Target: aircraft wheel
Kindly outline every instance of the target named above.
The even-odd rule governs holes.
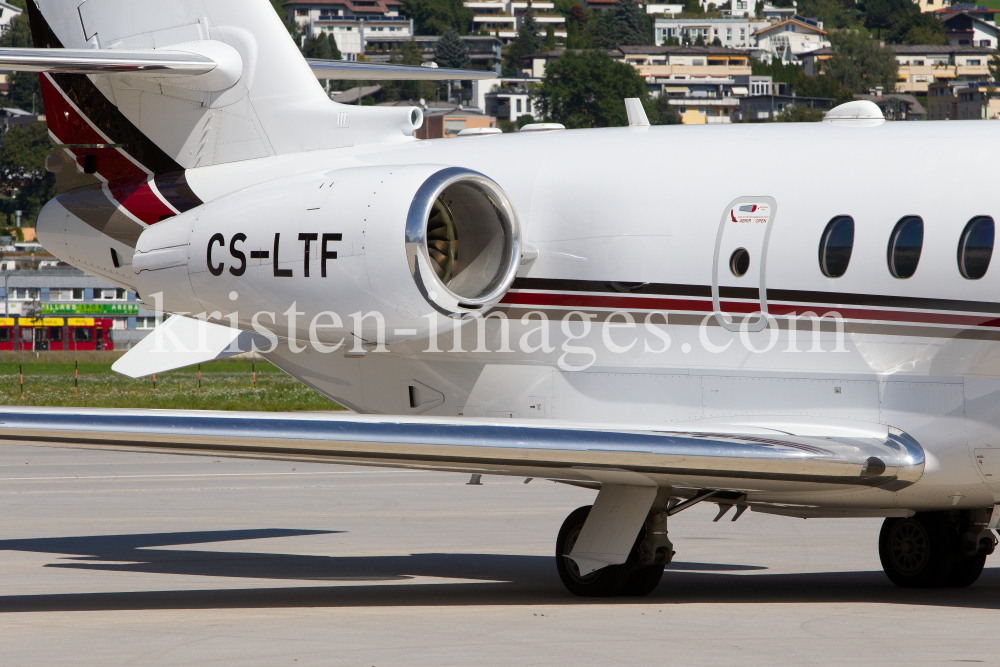
[[[579,535],[592,506],[585,506],[573,511],[564,522],[558,534],[556,548],[556,563],[560,578],[568,590],[575,595],[585,597],[608,597],[618,594],[626,583],[629,573],[627,564],[608,566],[587,575],[581,575],[576,563],[564,556],[571,553]]]
[[[979,577],[983,571],[988,554],[984,552],[972,557],[956,562],[948,576],[945,585],[954,588],[964,588],[973,584]]]
[[[638,597],[647,595],[653,591],[657,587],[660,582],[664,572],[665,564],[655,564],[648,566],[639,568],[634,570],[629,574],[621,591],[621,595]]]
[[[930,588],[945,584],[953,567],[957,550],[957,541],[944,517],[936,513],[919,513],[909,518],[887,518],[883,524],[879,539],[879,555],[886,575],[897,586],[909,588]]]

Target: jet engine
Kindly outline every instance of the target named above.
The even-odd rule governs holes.
[[[468,169],[435,165],[353,167],[277,180],[236,192],[148,228],[140,237],[132,260],[137,289],[145,302],[171,312],[207,313],[212,317],[235,321],[242,330],[268,329],[282,337],[324,341],[343,338],[344,332],[360,331],[366,341],[396,342],[423,338],[472,313],[486,312],[502,298],[513,281],[521,257],[520,230],[515,210],[501,187],[488,177]]]

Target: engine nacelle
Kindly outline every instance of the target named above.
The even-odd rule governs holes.
[[[162,292],[161,308],[172,312],[207,313],[237,321],[240,329],[268,329],[283,337],[328,342],[354,330],[357,314],[379,312],[384,320],[384,342],[424,339],[434,326],[441,332],[469,313],[484,313],[501,299],[513,281],[521,257],[520,229],[514,208],[498,184],[476,171],[437,165],[410,165],[349,168],[283,179],[237,192],[146,229],[141,235],[133,259],[137,289],[149,305]],[[377,338],[378,317],[363,318],[362,338],[373,343]]]

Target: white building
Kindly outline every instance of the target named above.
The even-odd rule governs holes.
[[[660,18],[654,21],[655,44],[659,46],[664,45],[667,40],[674,39],[681,43],[694,44],[700,36],[705,45],[711,45],[714,39],[718,39],[723,47],[744,49],[756,47],[756,41],[753,35],[757,31],[771,25],[768,21],[744,18],[700,19]]]
[[[945,26],[948,43],[955,46],[975,46],[996,48],[998,44],[998,29],[994,22],[993,16],[987,13],[976,15],[966,11],[942,12],[937,16]]]
[[[9,3],[0,1],[0,32],[6,31],[9,27],[12,20],[17,16],[21,14],[23,10]]]
[[[821,23],[812,19],[803,20],[799,16],[792,19],[772,24],[757,30],[754,35],[757,48],[761,55],[761,59],[769,61],[776,59],[785,62],[800,62],[803,55],[831,45]]]
[[[324,33],[333,36],[340,51],[347,60],[356,60],[358,55],[364,53],[367,40],[385,37],[413,37],[413,21],[400,15],[399,10],[402,4],[399,0],[304,0],[300,2],[294,0],[285,4],[288,12],[288,20],[305,29],[306,35],[310,37]]]
[[[732,17],[756,17],[758,0],[731,0],[731,9],[727,10],[718,10],[717,8],[726,3],[725,0],[699,0],[699,5],[707,11],[711,8],[708,6],[714,4],[717,10]]]
[[[474,12],[472,33],[485,32],[497,36],[506,44],[516,37],[528,7],[528,0],[466,0],[463,5]],[[553,2],[532,2],[532,14],[539,28],[539,34],[544,35],[548,27],[552,25],[555,36],[564,40],[567,36],[565,18],[557,12]]]
[[[761,11],[761,17],[767,19],[781,21],[793,18],[796,14],[796,7],[791,7],[783,8],[765,4]]]
[[[667,14],[678,14],[684,11],[684,4],[647,4],[646,7],[647,14],[661,16]]]

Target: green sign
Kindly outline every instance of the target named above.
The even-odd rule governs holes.
[[[94,303],[82,304],[60,303],[42,303],[42,315],[62,315],[66,316],[77,315],[89,315],[134,316],[138,314],[139,308],[138,304],[132,303],[114,303],[100,304]]]

